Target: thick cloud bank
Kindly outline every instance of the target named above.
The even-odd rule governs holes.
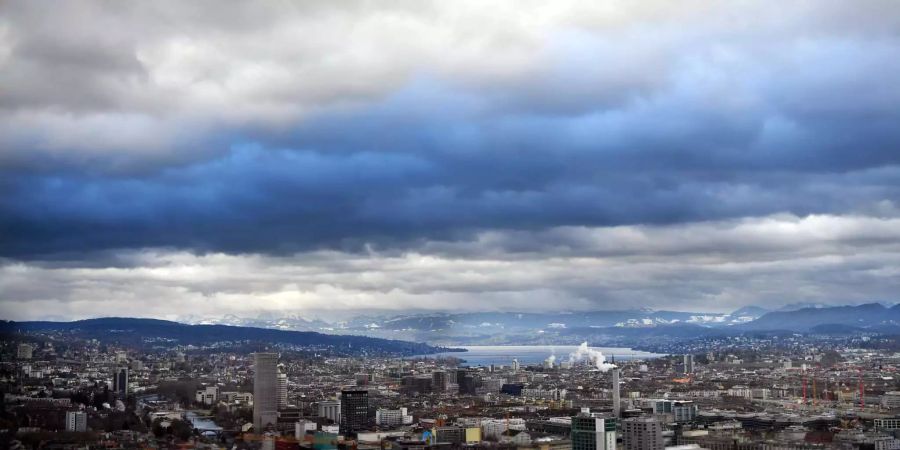
[[[464,2],[351,2],[293,3],[10,1],[0,4],[0,281],[0,316],[33,318],[52,306],[63,318],[129,311],[135,302],[152,298],[160,305],[146,314],[164,317],[177,304],[204,312],[241,311],[247,298],[272,310],[441,308],[464,303],[481,309],[559,307],[580,309],[628,305],[711,309],[803,299],[830,302],[894,300],[900,172],[900,53],[900,5],[892,1],[756,3],[632,2]]]

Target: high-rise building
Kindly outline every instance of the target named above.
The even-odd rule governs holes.
[[[80,411],[68,411],[66,414],[66,431],[85,432],[87,429],[87,413]]]
[[[278,406],[277,393],[277,363],[278,355],[274,353],[254,353],[254,392],[253,421],[255,432],[260,435],[268,424],[277,425],[277,410]]]
[[[26,359],[24,360],[32,359],[33,353],[33,349],[32,345],[26,343],[18,344],[17,353],[17,358],[20,359]]]
[[[632,417],[621,420],[624,450],[663,450],[665,447],[663,437],[663,432],[662,425],[655,417]]]
[[[121,398],[127,397],[128,393],[128,376],[129,372],[127,367],[119,367],[114,374],[113,379],[113,391]]]
[[[430,375],[409,375],[403,377],[401,381],[401,388],[407,395],[418,394],[422,394],[432,392],[433,388],[433,377]]]
[[[319,402],[318,407],[318,416],[330,419],[336,424],[340,423],[341,402],[332,400],[330,401],[323,401]]]
[[[520,365],[517,359],[513,359],[511,367],[513,372],[518,372],[520,369]]]
[[[277,407],[280,409],[287,407],[288,403],[287,398],[287,375],[284,373],[277,373]]]
[[[475,374],[464,370],[459,370],[457,374],[458,390],[459,394],[466,395],[476,395],[476,392],[479,385],[479,381]]]
[[[368,417],[369,411],[368,390],[343,390],[341,394],[340,431],[343,433],[351,433],[368,429],[369,423]]]
[[[432,388],[434,392],[445,392],[449,383],[448,375],[446,371],[440,370],[432,372]]]
[[[572,418],[571,431],[572,450],[616,450],[616,418],[586,413],[582,413]]]
[[[684,373],[688,374],[692,374],[694,371],[694,354],[683,354],[683,359]]]

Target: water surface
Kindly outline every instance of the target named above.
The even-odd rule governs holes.
[[[466,360],[464,365],[473,366],[488,366],[492,364],[507,366],[511,365],[513,359],[517,359],[522,366],[540,364],[551,356],[555,356],[556,363],[569,360],[569,355],[576,350],[579,346],[565,345],[528,345],[524,346],[459,346],[465,348],[467,352],[445,352],[422,356],[431,357],[454,357]],[[648,359],[663,356],[659,354],[634,350],[630,348],[604,347],[591,347],[602,352],[608,362],[613,360],[619,361],[637,359]]]

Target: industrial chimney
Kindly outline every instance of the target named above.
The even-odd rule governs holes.
[[[614,417],[619,417],[621,404],[620,399],[620,384],[619,380],[620,376],[620,371],[617,367],[612,369],[612,389],[613,413]]]

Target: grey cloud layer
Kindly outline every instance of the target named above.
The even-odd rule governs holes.
[[[510,252],[511,241],[548,241],[547,236],[521,236],[492,232],[480,237],[476,257],[462,257],[469,249],[443,248],[398,255],[358,254],[324,251],[282,257],[151,251],[120,253],[116,267],[77,267],[54,263],[11,263],[0,267],[0,287],[5,294],[0,304],[6,317],[20,319],[44,318],[49,310],[63,318],[134,313],[133,304],[141,302],[143,316],[172,317],[188,314],[213,317],[228,313],[246,316],[279,311],[342,315],[349,310],[409,310],[459,308],[477,310],[543,310],[551,303],[555,309],[621,308],[636,305],[687,310],[729,311],[748,303],[772,307],[794,299],[852,303],[889,299],[900,285],[900,220],[857,217],[814,216],[802,219],[785,215],[760,219],[666,227],[630,227],[546,230],[557,244],[532,252]]]
[[[131,2],[127,3],[10,1],[0,4],[0,182],[0,281],[2,302],[80,302],[95,298],[223,296],[229,291],[224,273],[212,271],[210,286],[159,282],[158,274],[178,276],[157,259],[132,268],[134,254],[189,255],[198,268],[227,259],[228,272],[247,263],[272,269],[257,291],[290,305],[320,282],[312,277],[283,289],[273,278],[298,276],[280,269],[296,265],[320,267],[323,252],[351,264],[362,258],[370,264],[410,263],[406,254],[476,266],[480,262],[521,260],[541,283],[518,290],[499,289],[510,274],[454,279],[448,287],[402,285],[393,293],[389,273],[367,288],[334,279],[322,285],[351,305],[362,299],[421,303],[419,295],[481,291],[529,308],[532,296],[578,307],[629,298],[649,306],[714,298],[721,304],[771,300],[786,292],[766,293],[772,277],[829,300],[883,295],[893,283],[882,281],[856,294],[833,287],[816,291],[812,266],[825,263],[832,277],[858,287],[857,277],[896,271],[896,236],[884,230],[900,213],[900,77],[900,6],[893,1],[791,2],[777,6],[752,2],[494,2],[487,11],[482,2],[312,3]],[[620,280],[647,269],[641,258],[679,265],[661,281],[634,275],[635,284],[619,288],[577,280],[581,258],[598,263],[615,258]],[[746,282],[690,262],[703,259],[727,264],[778,266],[783,275],[759,271]],[[91,271],[108,266],[123,272],[108,280]],[[35,276],[48,278],[32,295],[24,286]],[[828,221],[826,232],[810,224]]]

